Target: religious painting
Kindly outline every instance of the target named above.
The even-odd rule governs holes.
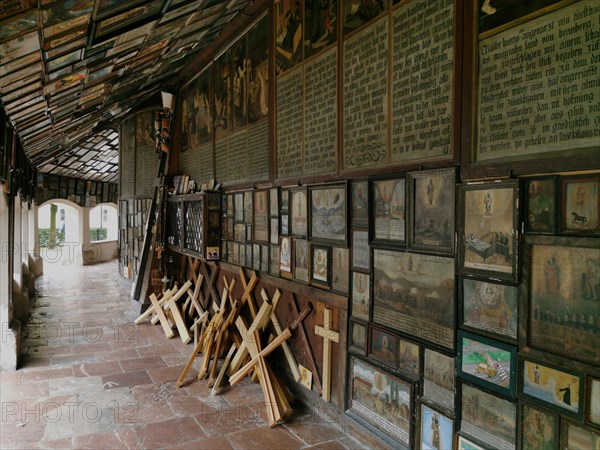
[[[370,256],[368,235],[368,231],[364,230],[352,230],[352,268],[356,270],[370,270]]]
[[[600,378],[594,377],[587,377],[587,398],[586,402],[587,404],[586,421],[588,424],[597,428],[600,428],[600,401],[598,401],[600,398]]]
[[[289,233],[289,215],[287,214],[282,214],[281,217],[281,234],[284,235],[288,235]]]
[[[370,344],[369,357],[377,360],[393,368],[395,368],[397,364],[399,341],[398,337],[388,332],[378,328],[370,327]]]
[[[359,272],[352,272],[352,316],[361,319],[368,321],[369,320],[370,298],[370,275]]]
[[[562,179],[562,198],[563,202],[562,211],[562,232],[572,234],[600,234],[599,212],[600,206],[600,175],[574,178],[566,178]]]
[[[453,433],[454,427],[454,421],[440,412],[432,408],[425,404],[421,404],[420,427],[420,444],[418,448],[422,450],[435,450],[446,449],[451,450],[453,447],[454,437]]]
[[[277,76],[291,68],[302,60],[303,40],[303,19],[302,2],[299,0],[282,0],[277,3],[275,10],[276,18],[275,42],[276,40],[276,60]]]
[[[279,234],[279,220],[276,216],[275,218],[271,217],[270,220],[270,243],[276,245],[278,244]]]
[[[516,340],[518,327],[518,288],[493,282],[460,277],[459,296],[462,300],[462,325],[480,331]]]
[[[289,212],[289,199],[290,195],[289,194],[289,190],[282,190],[281,193],[281,212],[285,213]]]
[[[600,298],[600,245],[597,240],[590,238],[544,238],[540,236],[534,243],[531,236],[527,241],[526,256],[529,256],[529,288],[530,302],[528,343],[533,347],[567,357],[600,366],[600,348],[597,344],[598,325],[600,320],[598,305]]]
[[[519,356],[519,363],[520,368],[519,389],[520,396],[551,409],[579,420],[583,419],[584,399],[584,375],[574,371],[547,363]]]
[[[466,384],[462,382],[461,416],[461,432],[470,437],[474,437],[489,447],[499,450],[514,450],[516,446],[516,404]]]
[[[310,195],[310,237],[311,241],[333,243],[346,244],[347,240],[347,207],[346,194],[347,186],[345,183],[340,185],[312,186],[309,191]],[[294,192],[292,192],[292,201],[294,196]],[[293,221],[293,229],[295,225],[295,221]]]
[[[278,245],[270,245],[270,257],[269,270],[269,274],[273,276],[279,276],[280,270],[280,253]]]
[[[517,347],[513,346],[460,330],[458,330],[458,359],[457,370],[458,376],[492,391],[514,399],[516,390],[516,363]]]
[[[547,12],[549,7],[561,1],[559,0],[534,0],[525,2],[516,0],[479,0],[473,4],[478,6],[479,33],[483,33],[498,27],[506,28],[510,27],[512,22],[518,21],[519,23],[540,14]]]
[[[350,320],[350,340],[349,345],[351,349],[358,352],[363,355],[366,355],[367,341],[367,325],[353,320]]]
[[[420,357],[421,353],[419,345],[404,339],[400,339],[398,347],[398,364],[397,369],[404,374],[418,381],[420,374]]]
[[[461,222],[459,253],[459,265],[464,272],[486,275],[492,274],[496,277],[516,281],[516,274],[518,239],[517,215],[518,217],[517,198],[518,186],[516,180],[498,183],[465,185],[459,186],[459,196],[462,213]]]
[[[395,178],[391,179],[373,181],[373,196],[375,207],[375,211],[373,227],[373,242],[401,243],[405,241],[406,231],[406,224],[405,215],[406,211],[405,204],[406,199],[405,190],[406,185],[405,178]]]
[[[409,175],[409,188],[411,209],[411,229],[409,243],[413,248],[453,254],[454,248],[455,174],[455,169],[445,169],[411,173]]]
[[[524,219],[525,225],[525,232],[531,233],[550,234],[554,234],[556,230],[557,202],[556,181],[556,177],[545,177],[541,178],[527,179],[524,184],[525,200],[525,215]]]
[[[261,248],[259,244],[253,244],[252,253],[252,269],[256,271],[260,271],[261,259]]]
[[[344,29],[344,35],[353,31],[361,27],[375,18],[387,10],[389,6],[389,0],[372,1],[366,0],[343,0]]]
[[[546,449],[550,450],[559,448],[559,416],[542,409],[533,406],[527,403],[522,403],[521,410],[521,450],[535,450]]]
[[[235,202],[234,207],[235,221],[238,222],[243,222],[244,220],[244,194],[242,193],[235,193],[234,196],[234,200]]]
[[[454,416],[454,411],[455,403],[454,399],[455,385],[455,362],[454,358],[430,349],[426,348],[424,352],[423,391],[422,399],[442,409],[447,414]]]
[[[306,237],[308,229],[307,204],[307,193],[306,188],[300,188],[298,189],[290,189],[290,210],[291,230],[291,234],[297,237]]]
[[[330,287],[331,272],[330,257],[331,252],[330,248],[318,245],[311,245],[312,252],[311,259],[311,264],[312,268],[311,275],[311,284],[312,284],[318,287]]]
[[[349,288],[349,250],[345,248],[333,247],[332,250],[332,289],[343,294],[348,294]]]
[[[180,90],[180,95],[181,103],[180,110],[181,124],[180,131],[181,151],[198,148],[201,144],[210,140],[213,132],[212,105],[213,93],[211,87],[211,70],[207,69],[190,83]]]
[[[153,111],[144,111],[146,112],[141,112],[136,115],[136,148],[145,147],[154,147],[156,144],[154,135],[153,120]]]
[[[254,192],[253,206],[254,204],[253,213],[254,214],[253,223],[254,241],[263,242],[268,242],[269,238],[268,192],[268,190],[258,190]]]
[[[246,245],[244,244],[239,244],[238,252],[237,253],[238,257],[237,260],[237,264],[241,266],[244,266],[246,262]]]
[[[311,57],[335,42],[337,37],[337,26],[338,22],[337,17],[337,0],[322,0],[316,1],[310,0],[304,2],[305,6],[304,12],[305,16],[304,45],[304,54],[305,58]]]
[[[457,446],[457,450],[488,450],[486,449],[485,449],[479,445],[464,437],[460,435],[458,435]]]
[[[223,197],[227,198],[226,202],[228,206],[226,210],[226,213],[227,217],[234,217],[234,212],[235,208],[234,201],[234,195],[232,194],[227,194],[227,195]]]
[[[123,10],[130,8],[136,4],[143,2],[145,0],[132,0],[127,2],[125,5],[122,0],[98,0],[95,2],[94,17],[95,19],[107,17],[115,14]]]
[[[294,242],[295,247],[294,258],[294,280],[300,281],[308,283],[309,279],[309,248],[308,241],[304,239],[296,239]]]
[[[253,254],[253,245],[248,243],[246,244],[245,263],[245,267],[249,268],[253,268],[254,263]]]
[[[267,245],[261,245],[261,250],[260,248],[261,253],[260,262],[260,271],[263,272],[268,273],[269,269],[269,246]]]
[[[251,224],[253,219],[253,191],[247,191],[243,193],[243,218],[244,222]]]
[[[413,384],[395,377],[355,357],[350,358],[350,389],[349,410],[405,447],[409,448],[412,442],[411,427],[413,404]]]
[[[244,97],[246,103],[248,123],[253,123],[267,116],[269,109],[269,92],[268,83],[269,79],[268,58],[268,45],[269,41],[268,36],[270,15],[266,14],[247,32],[247,55],[244,67],[246,82],[246,89]]]
[[[279,188],[275,187],[276,188],[271,188],[269,191],[269,208],[270,216],[273,217],[277,217],[279,214]]]
[[[352,225],[358,227],[368,227],[369,208],[368,210],[369,203],[368,200],[368,183],[367,179],[362,181],[353,181],[351,185],[351,195],[352,217]]]
[[[252,225],[246,225],[246,236],[245,238],[246,242],[251,242],[253,234],[252,233]]]
[[[582,449],[580,450],[596,449],[600,448],[600,433],[577,424],[564,420],[566,421],[562,421],[561,438],[561,448],[568,449]]]
[[[236,223],[234,226],[234,240],[241,243],[246,241],[246,228],[245,224],[241,223]]]
[[[215,115],[214,119],[215,135],[217,139],[226,135],[231,128],[232,114],[232,100],[231,51],[227,50],[214,62],[215,86]]]
[[[454,259],[436,256],[398,252],[389,250],[375,249],[373,263],[374,267],[373,312],[375,322],[448,348],[454,348],[455,301],[454,296]]]
[[[233,105],[233,114],[234,128],[239,128],[247,125],[247,117],[248,113],[247,109],[246,98],[248,89],[249,71],[249,61],[246,56],[246,50],[247,36],[244,35],[234,43],[231,48],[232,62],[233,67],[232,76],[233,91],[232,95]]]
[[[155,0],[146,4],[129,9],[116,15],[97,22],[97,27],[95,32],[94,41],[107,38],[109,34],[113,34],[118,30],[127,27],[133,27],[132,25],[146,20],[150,20],[151,17],[159,14],[163,4],[162,0]]]
[[[279,246],[280,250],[279,257],[279,261],[280,271],[290,274],[292,273],[293,241],[293,237],[281,236],[280,239],[280,244]]]

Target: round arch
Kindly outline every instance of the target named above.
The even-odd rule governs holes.
[[[89,212],[90,241],[114,241],[118,240],[118,208],[116,204],[112,202],[104,202],[92,207]]]

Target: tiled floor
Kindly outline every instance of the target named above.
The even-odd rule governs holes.
[[[114,449],[118,448],[239,449],[293,449],[308,448],[341,449],[366,447],[344,433],[338,421],[297,406],[290,421],[271,429],[266,423],[261,388],[247,379],[222,395],[212,397],[205,381],[197,381],[178,389],[175,384],[193,348],[176,339],[167,340],[160,327],[146,323],[137,327],[132,323],[136,316],[127,291],[119,281],[116,262],[89,267],[46,265],[45,275],[36,281],[38,296],[34,303],[32,315],[24,331],[24,348],[27,354],[22,368],[15,373],[0,373],[0,396],[2,411],[0,426],[0,448],[9,448],[78,448]]]

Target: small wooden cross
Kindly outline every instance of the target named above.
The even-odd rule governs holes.
[[[339,342],[339,333],[332,330],[331,327],[331,309],[327,308],[324,308],[324,322],[323,326],[315,325],[315,334],[324,338],[323,350],[323,374],[322,398],[327,401],[330,401],[331,369],[331,342]]]

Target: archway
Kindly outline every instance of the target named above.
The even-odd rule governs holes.
[[[109,241],[114,241],[118,240],[118,213],[117,206],[113,203],[103,203],[96,206],[90,210],[90,242]]]
[[[40,254],[44,262],[44,270],[51,267],[72,264],[82,265],[81,252],[83,239],[82,220],[83,208],[72,202],[62,199],[53,199],[45,202],[38,208],[38,233],[37,237],[40,248]],[[51,232],[51,220],[54,221],[55,234]],[[50,218],[54,214],[54,219]]]

